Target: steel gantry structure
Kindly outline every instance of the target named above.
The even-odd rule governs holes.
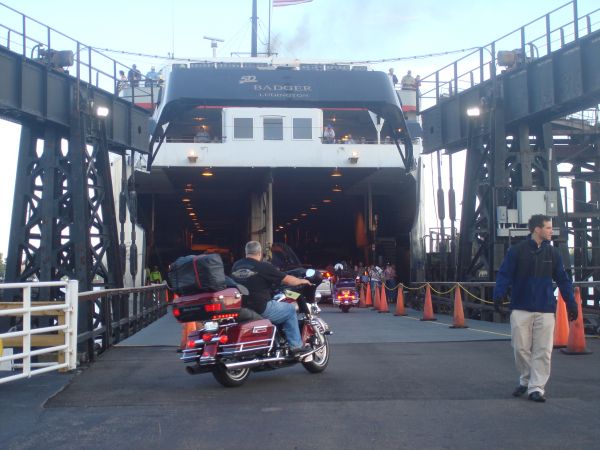
[[[120,155],[122,164],[131,163],[131,175],[136,153],[148,153],[147,111],[117,97],[115,82],[118,63],[71,39],[72,50],[61,51],[53,49],[51,39],[62,33],[47,27],[45,43],[26,34],[26,25],[35,19],[20,15],[21,30],[8,28],[7,46],[0,45],[0,116],[21,125],[21,131],[5,281],[10,282],[45,280],[78,279],[80,291],[91,291],[94,286],[122,288],[127,250],[131,258],[130,270],[136,272],[137,251],[134,234],[130,247],[126,248],[123,230],[128,207],[132,223],[137,215],[135,189],[123,166],[118,217],[121,229],[117,225],[109,158],[110,152]],[[80,333],[92,335],[104,323],[102,305],[87,301],[79,307]],[[63,295],[58,289],[40,288],[35,295],[40,299],[58,299]],[[4,290],[4,300],[18,300],[19,291]],[[93,339],[88,339],[89,353],[93,353]],[[93,53],[99,66],[92,66]],[[112,308],[116,311],[121,307],[115,303]]]
[[[543,36],[528,41],[526,26],[486,46],[423,79],[422,103],[429,97],[435,97],[435,105],[423,111],[424,153],[444,151],[450,155],[466,148],[466,161],[459,235],[443,236],[444,210],[440,208],[439,216],[442,222],[442,243],[438,246],[437,267],[429,271],[440,279],[477,280],[494,280],[510,241],[527,233],[521,213],[537,202],[533,212],[554,216],[554,226],[559,232],[555,240],[561,251],[566,265],[570,267],[578,281],[600,281],[600,177],[600,134],[597,118],[597,108],[600,101],[600,31],[591,29],[600,9],[579,18],[576,1],[568,4],[538,19],[547,29]],[[553,15],[562,8],[570,8],[574,17],[571,22],[556,28],[550,26]],[[560,176],[572,178],[573,204],[569,205],[560,186]],[[572,114],[589,109],[596,110],[596,116],[576,118]],[[450,221],[455,223],[454,198],[450,195]],[[462,70],[469,59],[477,62],[475,69]],[[499,51],[503,44],[517,47],[510,51]],[[569,235],[573,238],[575,248],[569,248]],[[444,196],[437,196],[443,206]]]

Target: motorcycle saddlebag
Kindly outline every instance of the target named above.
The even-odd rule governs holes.
[[[216,292],[225,289],[226,285],[223,263],[219,254],[206,254],[204,255],[191,255],[178,258],[171,264],[168,276],[170,289],[179,295],[186,295],[204,292]]]
[[[242,304],[242,296],[237,288],[228,288],[218,292],[204,293],[194,294],[177,298],[173,301],[173,314],[179,322],[204,321],[230,317],[238,317]]]

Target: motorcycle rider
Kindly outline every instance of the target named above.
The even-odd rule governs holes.
[[[281,325],[294,355],[300,356],[311,351],[310,346],[303,346],[295,309],[293,305],[288,303],[277,302],[271,299],[271,289],[274,284],[280,284],[294,286],[306,284],[311,285],[308,280],[295,277],[280,271],[270,263],[262,260],[262,245],[256,241],[249,241],[245,246],[245,257],[235,262],[232,268],[231,277],[238,283],[246,287],[250,293],[242,298],[243,306],[253,310],[276,325]]]

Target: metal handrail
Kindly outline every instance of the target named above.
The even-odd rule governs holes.
[[[106,91],[118,95],[117,87],[118,81],[117,75],[119,70],[129,71],[133,68],[116,60],[91,46],[84,44],[80,41],[21,12],[1,2],[0,7],[16,14],[15,22],[20,22],[21,30],[2,24],[0,27],[8,31],[6,47],[13,52],[15,47],[20,47],[19,53],[26,57],[34,55],[28,55],[28,51],[32,51],[37,46],[44,46],[48,49],[59,50],[67,50],[67,48],[57,48],[52,39],[57,37],[68,42],[74,54],[76,79],[86,82]],[[28,32],[28,27],[30,23],[41,26],[44,38],[32,36],[33,32]],[[11,34],[15,34],[20,37],[19,41],[11,39]],[[110,83],[104,83],[107,78]],[[93,62],[93,55],[97,57]],[[142,80],[146,79],[142,75]]]
[[[572,0],[537,18],[468,54],[450,63],[422,78],[420,82],[428,88],[421,91],[419,95],[420,99],[434,99],[437,104],[445,87],[450,95],[455,94],[459,91],[459,83],[468,83],[468,88],[492,78],[495,71],[496,61],[496,50],[500,42],[509,38],[515,37],[522,54],[525,55],[528,48],[532,54],[534,47],[537,51],[539,56],[539,50],[535,43],[545,38],[545,55],[550,54],[553,49],[552,44],[559,40],[561,48],[570,42],[564,37],[571,37],[575,40],[584,35],[590,34],[594,28],[600,21],[592,22],[592,16],[600,15],[600,7],[582,16],[578,15],[577,0]],[[572,20],[557,27],[551,28],[551,18],[556,16],[558,12],[568,7],[572,8]],[[526,40],[526,31],[542,21],[545,28],[545,33],[530,40]],[[479,64],[466,70],[462,69],[462,65],[468,61],[473,61],[478,53],[479,57]],[[478,82],[473,76],[474,72],[479,72]],[[571,32],[565,36],[564,30],[572,28]],[[559,32],[559,38],[553,40],[552,36]],[[489,64],[490,68],[487,74],[485,69]],[[484,50],[489,53],[489,58],[484,54]],[[579,26],[583,20],[583,26]],[[466,75],[469,79],[465,80]]]

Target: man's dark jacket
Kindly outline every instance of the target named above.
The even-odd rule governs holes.
[[[500,299],[504,297],[509,286],[512,286],[511,303],[509,308],[534,312],[556,312],[556,300],[554,296],[552,280],[555,281],[567,305],[568,310],[577,309],[574,297],[572,282],[565,271],[561,256],[557,249],[551,245],[549,241],[543,241],[539,248],[530,235],[528,239],[516,244],[510,248],[501,266],[497,275],[493,298]]]

